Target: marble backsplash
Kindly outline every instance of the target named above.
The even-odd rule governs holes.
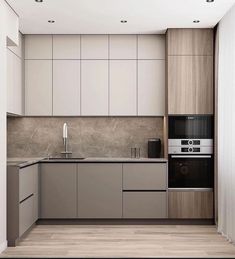
[[[163,118],[155,117],[67,117],[31,117],[17,118],[9,117],[7,120],[7,138],[8,144],[7,149],[8,157],[31,157],[53,155],[58,155],[63,149],[62,133],[63,123],[67,122],[68,126],[69,148],[75,156],[84,157],[131,157],[131,147],[140,147],[141,151],[141,157],[147,157],[147,144],[148,138],[160,138],[163,143]],[[163,145],[162,146],[162,155],[163,153]]]

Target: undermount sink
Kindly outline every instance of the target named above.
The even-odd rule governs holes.
[[[80,157],[51,157],[49,158],[44,159],[46,160],[83,160],[86,158]]]

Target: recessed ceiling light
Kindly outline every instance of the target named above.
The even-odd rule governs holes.
[[[127,20],[122,20],[119,22],[123,23],[127,23]]]
[[[40,3],[44,2],[42,1],[44,0],[35,0],[35,2]]]
[[[193,23],[200,23],[200,20],[194,20]]]
[[[55,20],[48,20],[48,23],[55,23]]]
[[[206,0],[206,2],[210,3],[214,2],[214,0]]]

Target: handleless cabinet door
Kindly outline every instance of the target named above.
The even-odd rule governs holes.
[[[81,67],[81,115],[90,116],[104,116],[108,115],[108,61],[104,60],[82,60]]]
[[[108,59],[108,48],[109,50],[108,41],[108,35],[81,35],[81,59],[89,59],[93,60],[98,59]]]
[[[25,111],[26,115],[33,116],[52,116],[52,60],[25,60]]]
[[[136,60],[111,60],[110,63],[110,115],[128,116],[137,116],[137,95],[136,64]]]
[[[53,115],[58,116],[73,116],[80,115],[80,61],[76,60],[54,60],[53,63]]]
[[[139,60],[138,63],[138,115],[143,116],[165,116],[165,60]]]
[[[41,218],[76,218],[77,214],[77,165],[72,163],[46,163],[41,165],[41,182],[40,180],[41,187],[40,198],[41,208],[40,210]]]
[[[53,35],[53,59],[80,59],[80,35]]]
[[[79,164],[78,167],[78,218],[122,218],[122,164],[95,163],[92,164]]]

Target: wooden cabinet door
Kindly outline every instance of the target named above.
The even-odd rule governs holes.
[[[137,116],[137,82],[136,77],[137,71],[136,60],[111,60],[110,63],[110,115],[127,116]]]
[[[66,164],[68,163],[46,163],[41,165],[41,177],[40,182],[41,186],[40,199],[40,212],[41,218],[77,218],[77,165],[72,163]]]
[[[78,218],[122,218],[122,164],[95,163],[91,164],[79,164],[78,167]]]
[[[169,218],[181,218],[188,219],[192,218],[201,219],[208,219],[213,218],[213,191],[169,191],[168,194],[169,199],[168,203],[169,207]]]
[[[165,116],[165,60],[138,60],[138,116]]]
[[[81,115],[88,116],[108,116],[108,102],[109,96],[108,91],[109,93],[108,86],[108,60],[82,60],[81,67]]]
[[[212,63],[214,58],[210,56],[169,56],[168,59],[168,114],[213,114],[213,67]]]
[[[25,114],[31,116],[52,116],[52,60],[25,60]]]
[[[80,60],[54,60],[53,63],[53,115],[58,116],[76,116],[80,115]]]

